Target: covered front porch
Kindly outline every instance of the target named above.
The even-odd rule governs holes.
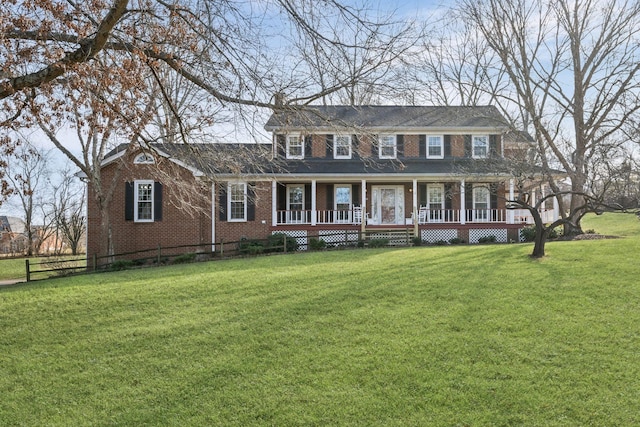
[[[428,226],[479,224],[529,224],[534,221],[527,210],[506,209],[506,201],[514,198],[514,189],[511,183],[470,181],[463,179],[455,181],[430,181],[415,179],[410,181],[388,182],[377,180],[344,181],[340,183],[312,180],[306,182],[300,181],[285,183],[272,182],[272,227],[301,226],[347,226],[366,228],[415,228]],[[546,223],[558,218],[557,205],[541,212]]]

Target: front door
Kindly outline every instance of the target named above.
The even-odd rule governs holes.
[[[372,186],[372,223],[381,225],[404,224],[404,186]]]

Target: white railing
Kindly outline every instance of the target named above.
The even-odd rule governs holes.
[[[316,224],[349,224],[354,223],[354,215],[352,210],[320,210],[316,212]]]
[[[276,211],[278,225],[289,224],[311,224],[311,217],[312,211],[308,210],[287,210],[283,211]]]
[[[506,222],[506,210],[502,209],[466,209],[465,211],[466,221],[470,223],[499,223]]]
[[[534,222],[533,218],[529,211],[525,209],[513,209],[514,223],[519,224],[533,224]],[[551,223],[555,220],[555,214],[553,209],[544,209],[540,211],[542,222],[546,224]]]
[[[458,223],[460,211],[452,209],[438,209],[434,210],[430,209],[420,209],[418,212],[418,224],[441,223]]]

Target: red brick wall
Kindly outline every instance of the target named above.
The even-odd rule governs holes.
[[[215,239],[216,243],[223,241],[228,242],[237,241],[244,237],[250,239],[264,239],[270,234],[270,230],[272,218],[271,203],[272,198],[271,182],[257,182],[255,185],[255,220],[243,222],[231,222],[220,220],[219,211],[219,200],[216,196]],[[216,194],[219,194],[219,189],[221,184],[216,184]]]
[[[404,135],[404,157],[419,157],[419,135]]]
[[[211,224],[210,185],[199,181],[186,169],[179,167],[165,159],[160,159],[157,165],[134,165],[131,157],[121,159],[126,165],[116,179],[115,191],[108,210],[111,224],[114,254],[153,248],[159,245],[164,247],[191,244],[207,243],[211,241]],[[153,180],[163,184],[162,220],[150,223],[143,223],[125,220],[125,182],[143,179]],[[87,252],[90,258],[93,254],[106,255],[105,238],[101,232],[99,209],[90,185],[88,205],[88,244]],[[102,182],[105,187],[111,185],[117,168],[117,161],[102,169]]]

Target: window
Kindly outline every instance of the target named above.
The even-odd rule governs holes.
[[[395,159],[397,154],[397,150],[396,137],[395,135],[381,135],[379,138],[379,159]]]
[[[489,137],[485,135],[481,136],[472,136],[472,145],[473,155],[472,153],[473,158],[485,158],[488,156],[489,146]]]
[[[429,185],[427,191],[428,202],[429,216],[429,220],[435,222],[439,222],[443,220],[444,198],[444,185]]]
[[[228,221],[247,221],[247,188],[245,183],[230,183],[228,186],[228,213],[229,211]]]
[[[348,135],[334,135],[334,159],[350,159],[352,155],[351,152],[351,137]]]
[[[286,157],[289,159],[304,159],[304,140],[302,136],[298,135],[288,135],[286,142]]]
[[[352,186],[350,185],[335,185],[335,200],[336,222],[342,223],[351,222],[351,202],[352,202],[351,198]]]
[[[134,218],[136,222],[153,222],[154,220],[153,216],[154,208],[154,181],[135,181],[134,186],[134,192],[135,190],[134,198],[135,202],[134,207]]]
[[[142,153],[135,157],[134,162],[134,164],[151,164],[155,163],[154,159],[151,155],[146,153]]]
[[[287,223],[301,223],[305,222],[306,216],[304,210],[305,208],[304,204],[305,198],[305,189],[304,185],[295,185],[287,185],[287,212],[288,214]]]
[[[483,185],[484,186],[473,186],[473,208],[474,210],[473,217],[475,221],[488,221],[490,217],[489,213],[490,209],[490,192],[488,187]]]
[[[427,135],[427,158],[444,158],[443,151],[443,137],[439,135]]]

